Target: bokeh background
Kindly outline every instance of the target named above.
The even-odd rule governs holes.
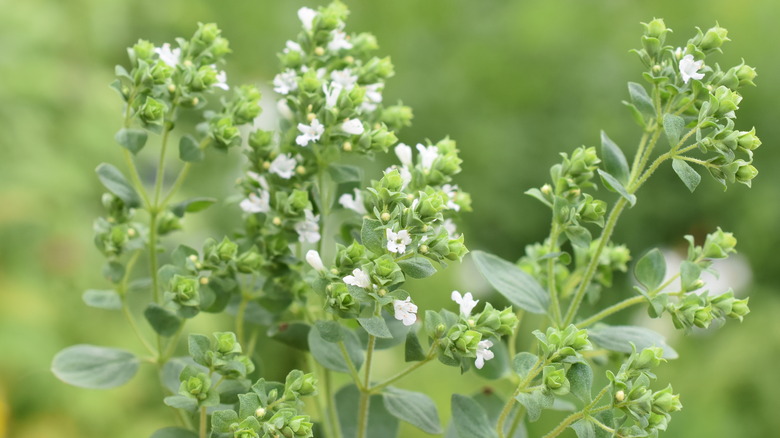
[[[780,4],[775,0],[656,0],[649,2],[618,0],[492,1],[438,0],[352,1],[349,31],[373,31],[384,54],[392,56],[397,74],[385,90],[386,101],[401,100],[415,109],[415,124],[399,135],[407,144],[449,135],[458,141],[464,161],[460,185],[473,195],[474,212],[461,224],[471,249],[481,248],[516,260],[526,245],[544,238],[548,230],[548,211],[522,192],[543,183],[559,152],[597,143],[600,128],[631,152],[639,133],[620,101],[627,98],[626,81],[640,81],[641,64],[628,51],[639,44],[640,22],[661,16],[674,31],[669,42],[683,44],[697,25],[705,29],[719,21],[733,39],[720,59],[728,67],[744,59],[759,70],[758,88],[745,90],[737,126],[745,130],[755,125],[765,145],[757,153],[758,176],[752,189],[734,186],[725,192],[707,176],[692,196],[667,167],[640,191],[639,203],[625,214],[614,240],[628,244],[635,256],[651,246],[679,247],[685,233],[700,236],[719,225],[737,234],[740,252],[752,268],[752,278],[740,273],[741,293],[750,295],[752,312],[743,324],[730,323],[716,332],[698,333],[671,341],[682,357],[660,370],[660,382],[672,382],[686,408],[674,417],[666,437],[768,437],[780,430],[780,381],[776,365],[780,359],[780,300],[777,288],[780,206],[778,97],[780,93]],[[103,259],[91,244],[91,221],[100,214],[100,189],[93,170],[100,161],[120,163],[113,135],[120,124],[120,102],[108,85],[113,79],[113,65],[126,62],[125,48],[141,37],[159,44],[192,33],[198,21],[219,23],[234,50],[227,69],[230,78],[268,86],[278,67],[275,54],[299,29],[296,13],[303,1],[113,0],[0,0],[0,438],[144,437],[173,421],[150,372],[142,372],[130,386],[108,391],[79,390],[58,382],[49,372],[50,359],[58,350],[75,343],[114,345],[141,351],[122,320],[107,312],[83,307],[80,297],[83,289],[107,287],[98,272]],[[454,390],[468,394],[494,383],[440,366],[430,366],[401,384],[433,393],[445,425],[449,418],[449,394]],[[227,196],[240,169],[240,154],[211,154],[188,189],[194,195]],[[468,265],[454,266],[416,292],[421,308],[441,307],[452,288],[487,292]],[[173,236],[196,241],[236,223],[237,209],[223,208],[187,225],[201,230],[197,236]],[[284,347],[263,343],[267,375],[278,378],[289,364]],[[563,417],[553,414],[529,430],[529,436],[541,436]],[[607,300],[630,292],[625,280]],[[425,436],[420,432],[403,427],[404,437]],[[201,324],[220,328],[219,318]],[[390,352],[383,363],[394,363]]]

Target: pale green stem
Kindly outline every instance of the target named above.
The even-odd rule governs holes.
[[[676,156],[675,158],[701,165],[701,166],[708,167],[716,168],[719,167],[715,165],[709,162],[708,162],[691,157],[685,156]]]
[[[567,417],[553,430],[542,438],[553,438],[564,432],[566,428],[579,419],[584,418],[592,414],[604,411],[612,408],[611,404],[602,406],[598,408],[593,409],[593,407],[603,396],[609,388],[609,384],[595,397],[591,403],[584,407],[582,411],[577,412]]]
[[[159,203],[163,185],[164,172],[165,166],[165,158],[169,136],[171,129],[165,128],[163,132],[161,143],[161,149],[156,176],[155,185],[154,204],[155,202],[154,208],[156,213],[165,207]]]
[[[244,336],[245,333],[244,328],[245,324],[244,319],[249,300],[246,294],[242,294],[242,298],[237,310],[235,323],[236,325],[236,334],[239,344],[239,345],[246,346],[245,342],[246,340]]]
[[[514,358],[516,351],[517,338],[518,338],[525,310],[521,309],[516,312],[516,314],[518,321],[512,333],[508,339],[508,346],[509,358]]]
[[[341,438],[342,434],[337,412],[333,388],[332,376],[331,371],[322,367],[324,376],[326,401],[326,409],[331,429],[329,433],[331,438]]]
[[[548,283],[548,291],[551,299],[552,317],[554,324],[559,327],[561,322],[561,313],[558,294],[555,283],[555,274],[554,270],[555,266],[555,257],[549,257],[547,269]],[[551,228],[549,252],[551,254],[557,250],[557,242],[560,232],[557,222],[553,218],[553,223]]]
[[[505,405],[500,414],[497,421],[497,426],[496,428],[499,438],[505,438],[504,431],[504,425],[516,401],[516,397],[522,392],[524,391],[529,384],[539,373],[547,363],[540,358],[536,362],[531,369],[526,377],[521,381],[512,395]]]
[[[129,170],[131,181],[135,190],[139,193],[147,210],[151,210],[152,206],[142,182],[141,181],[137,168],[133,160],[132,155],[126,148],[122,148],[124,160]]]
[[[435,351],[439,341],[437,338],[431,345],[424,359],[413,364],[389,378],[376,385],[369,387],[369,392],[374,393],[378,393],[386,387],[397,381],[433,360],[436,356]]]
[[[348,368],[349,373],[359,390],[363,391],[363,385],[358,372],[351,360],[349,354],[343,341],[339,341],[338,344],[340,350]]]
[[[207,438],[207,417],[206,408],[205,406],[200,408],[200,417],[199,434],[199,438]]]
[[[510,438],[512,438],[515,434],[517,429],[522,422],[523,417],[524,418],[526,410],[525,411],[525,406],[520,405],[514,417],[507,435]]]
[[[639,295],[627,299],[613,305],[590,317],[576,324],[578,328],[582,329],[591,325],[615,313],[632,306],[647,301],[644,296]]]
[[[366,355],[364,385],[361,391],[360,398],[358,415],[357,432],[357,438],[366,438],[368,430],[368,411],[370,403],[370,398],[371,394],[368,389],[370,385],[370,379],[373,355],[376,341],[376,337],[373,335],[369,335]]]

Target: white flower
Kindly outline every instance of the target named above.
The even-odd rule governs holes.
[[[442,191],[444,191],[448,198],[447,207],[453,210],[458,211],[460,210],[460,205],[455,202],[455,198],[457,197],[458,186],[456,185],[444,184],[442,187]]]
[[[335,70],[331,72],[331,79],[333,82],[332,86],[336,86],[348,91],[353,89],[357,81],[358,77],[357,75],[353,75],[351,69],[347,68],[342,70]]]
[[[346,284],[355,286],[366,289],[370,288],[372,284],[368,273],[359,268],[357,268],[352,271],[352,275],[348,275],[343,278],[343,280]]]
[[[351,42],[348,41],[348,37],[345,32],[339,29],[335,29],[330,33],[331,39],[327,46],[328,50],[335,52],[342,49],[352,49],[353,46]]]
[[[310,31],[312,30],[313,19],[317,16],[317,11],[307,7],[303,7],[298,10],[298,17],[302,24],[305,30]]]
[[[325,96],[326,102],[325,107],[329,109],[335,107],[338,101],[338,99],[342,90],[339,86],[328,87],[327,85],[323,85],[323,91]]]
[[[270,195],[268,191],[264,190],[260,190],[258,195],[254,193],[249,193],[248,197],[240,202],[239,206],[244,212],[251,213],[266,213],[270,211]]]
[[[354,191],[355,195],[348,194],[346,193],[341,195],[338,200],[339,204],[343,206],[344,208],[352,210],[359,214],[364,215],[368,213],[363,204],[363,200],[362,193],[357,187]]]
[[[175,67],[179,64],[181,55],[181,49],[179,48],[171,49],[170,43],[165,43],[159,48],[155,48],[154,51],[159,57],[159,59],[169,66],[171,67]]]
[[[227,76],[225,71],[217,71],[216,80],[216,81],[213,85],[213,87],[220,88],[224,90],[229,90],[229,86],[227,84]],[[216,72],[216,66],[212,64],[212,69],[213,67]]]
[[[283,53],[297,52],[302,53],[302,48],[299,43],[289,40],[286,43],[286,47],[283,51]]]
[[[322,261],[319,253],[315,250],[310,250],[306,253],[305,258],[307,262],[311,267],[317,271],[324,271],[325,267]]]
[[[697,73],[702,68],[704,64],[704,60],[694,61],[694,55],[688,54],[681,59],[679,63],[679,68],[683,81],[687,84],[690,79],[700,80],[704,77],[704,73]]]
[[[359,135],[363,134],[364,130],[363,124],[360,120],[356,119],[349,119],[343,123],[342,122],[341,129],[342,131],[348,134],[355,135]]]
[[[414,324],[416,320],[416,314],[418,310],[418,306],[410,302],[411,298],[409,296],[404,300],[394,300],[393,305],[395,312],[394,316],[397,320],[401,320],[405,326],[410,326]]]
[[[493,345],[492,341],[488,340],[482,340],[477,345],[475,365],[478,369],[483,368],[485,360],[489,360],[494,358],[494,353],[489,350]]]
[[[282,116],[284,119],[291,120],[293,119],[294,115],[288,105],[286,99],[280,99],[277,103],[277,110],[280,116]]]
[[[306,125],[302,123],[298,123],[298,129],[302,134],[296,137],[296,143],[301,146],[306,146],[311,142],[315,142],[319,140],[321,135],[324,133],[324,127],[316,118],[312,120],[310,125]]]
[[[434,145],[428,146],[424,146],[418,143],[416,147],[420,154],[423,170],[430,170],[435,160],[439,157],[439,153],[438,148]]]
[[[412,166],[412,149],[407,145],[403,143],[399,143],[394,149],[395,153],[402,165],[408,167]]]
[[[402,185],[401,189],[403,190],[412,180],[412,175],[410,171],[407,167],[402,167],[398,169],[402,180]]]
[[[297,74],[293,69],[288,69],[283,72],[276,75],[273,81],[274,91],[280,94],[286,95],[298,88],[297,79]]]
[[[269,168],[269,172],[276,174],[282,178],[286,179],[290,179],[294,175],[295,169],[297,165],[297,161],[289,154],[279,154],[271,163]]]
[[[316,73],[317,79],[322,80],[324,79],[327,72],[326,68],[322,67],[316,70]],[[309,67],[305,65],[300,66],[301,73],[305,73],[309,71]]]
[[[269,186],[264,176],[252,171],[248,171],[247,176],[251,179],[259,183],[261,187],[265,190],[269,190]]]
[[[474,300],[472,294],[469,292],[462,296],[459,291],[453,291],[450,298],[460,306],[460,313],[466,317],[470,316],[472,311],[479,301],[480,300]]]
[[[304,211],[305,215],[305,219],[294,226],[295,230],[299,235],[299,241],[304,242],[315,243],[320,240],[319,225],[318,226],[319,215],[314,216],[312,211],[308,209]]]
[[[388,251],[400,254],[403,254],[406,250],[406,246],[412,243],[412,240],[407,230],[403,229],[397,232],[397,233],[388,228],[386,231],[386,236],[388,241],[387,246]]]
[[[380,83],[374,83],[376,84],[371,84],[364,87],[366,91],[365,94],[365,101],[361,104],[360,109],[364,112],[371,112],[376,110],[378,104],[382,102],[383,97],[381,93],[384,86],[384,84]]]
[[[442,224],[443,228],[447,231],[450,238],[458,238],[456,225],[452,219],[445,219],[443,223]]]

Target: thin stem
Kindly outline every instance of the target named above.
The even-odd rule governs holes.
[[[363,385],[357,370],[353,364],[345,345],[343,341],[339,341],[338,344],[340,350],[348,368],[349,373],[359,390],[364,391]]]
[[[192,166],[192,162],[186,162],[182,167],[177,176],[167,195],[166,195],[161,203],[164,206],[168,204],[173,196],[177,193],[185,181]],[[211,137],[205,137],[199,145],[199,149],[203,150],[211,141]]]
[[[554,270],[555,266],[555,257],[549,257],[548,260],[547,272],[548,282],[548,291],[551,299],[552,319],[556,326],[560,327],[561,319],[561,312],[558,294],[555,283],[556,278]],[[557,250],[557,241],[560,233],[560,229],[557,222],[553,218],[553,223],[551,227],[549,251],[550,255]]]
[[[368,423],[368,411],[370,403],[370,398],[371,394],[369,390],[372,361],[376,341],[376,337],[373,335],[369,335],[366,357],[364,382],[360,397],[358,416],[357,431],[357,438],[365,438],[367,433]]]
[[[516,314],[518,321],[512,333],[508,339],[508,348],[509,356],[507,357],[513,358],[516,354],[516,348],[517,340],[525,311],[521,309],[516,312]]]
[[[708,162],[698,159],[692,157],[684,156],[677,156],[673,157],[675,158],[701,165],[702,166],[715,168],[719,166],[717,166],[709,162]]]
[[[331,371],[322,367],[324,376],[326,401],[326,409],[331,429],[329,433],[331,438],[341,438],[342,434],[337,412],[333,388],[332,376]]]
[[[168,343],[163,358],[164,361],[166,361],[172,357],[175,351],[175,349],[182,334],[185,326],[188,319],[185,319],[179,327],[176,332]]]
[[[561,434],[568,427],[573,423],[581,418],[590,417],[591,414],[601,412],[612,408],[611,404],[602,406],[598,408],[593,409],[593,407],[604,395],[611,386],[607,385],[600,392],[593,400],[592,402],[585,406],[582,410],[567,417],[551,432],[544,436],[544,438],[553,438]]]
[[[374,393],[379,393],[381,390],[411,373],[431,361],[436,357],[435,350],[439,342],[437,338],[431,345],[424,359],[413,364],[389,378],[380,383],[369,388],[369,392]],[[513,355],[509,357],[514,357]]]
[[[122,306],[122,310],[125,317],[129,323],[133,331],[144,346],[151,354],[155,355],[159,352],[151,345],[143,335],[140,330],[127,305],[123,299]]]
[[[504,425],[513,407],[517,397],[539,373],[548,362],[539,358],[533,366],[526,377],[522,380],[510,398],[505,405],[499,416],[497,423],[497,432],[499,438],[505,438],[504,431]]]
[[[124,160],[129,170],[131,181],[136,192],[138,192],[142,199],[146,209],[151,209],[151,203],[145,188],[141,180],[136,166],[131,153],[126,148],[122,148]]]
[[[586,319],[577,323],[577,327],[581,329],[589,326],[611,315],[634,305],[642,303],[647,299],[643,296],[639,295],[627,299],[613,305]]]
[[[200,408],[200,415],[199,434],[199,438],[207,438],[207,417],[206,408],[205,406]]]
[[[155,182],[154,208],[158,213],[162,207],[159,203],[163,185],[165,162],[165,158],[169,136],[171,130],[167,126],[163,131],[161,143],[161,148],[158,165]]]
[[[244,329],[244,321],[245,315],[249,300],[246,294],[242,294],[242,299],[238,307],[236,315],[236,334],[238,341],[240,345],[245,346]]]
[[[520,405],[514,417],[507,435],[510,438],[512,438],[516,432],[517,429],[522,422],[526,412],[525,406]]]
[[[646,146],[650,137],[649,131],[645,131],[642,136],[631,168],[631,172],[629,176],[629,181],[634,179],[638,176],[634,173],[638,172],[640,162],[643,157],[643,153]]]

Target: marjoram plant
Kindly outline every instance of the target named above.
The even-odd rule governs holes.
[[[255,128],[261,94],[255,86],[229,84],[222,66],[230,48],[215,24],[200,24],[192,37],[157,46],[143,39],[129,49],[129,67],[117,66],[115,88],[124,104],[123,122],[115,138],[123,152],[125,171],[105,162],[97,167],[106,215],[94,221],[95,244],[107,259],[102,271],[111,290],[88,290],[83,297],[87,306],[121,312],[145,353],[88,345],[70,346],[56,355],[51,369],[60,380],[84,388],[109,388],[128,383],[143,363],[157,367],[166,405],[175,409],[177,424],[151,433],[153,438],[397,437],[400,419],[430,434],[444,434],[435,403],[428,395],[396,386],[408,375],[433,362],[496,380],[494,394],[452,395],[450,437],[524,437],[527,422],[536,421],[545,409],[571,411],[546,437],[556,437],[571,428],[578,437],[656,437],[682,405],[670,386],[657,385],[653,369],[676,355],[659,334],[642,327],[605,325],[601,320],[631,306],[644,305],[653,319],[669,313],[675,329],[687,330],[747,315],[747,299],[736,299],[732,292],[710,296],[700,275],[736,250],[733,234],[716,229],[700,244],[688,235],[688,255],[674,275],[668,276],[664,254],[653,248],[634,263],[635,292],[593,314],[580,314],[584,299],[596,305],[602,289],[611,287],[614,273],[629,269],[629,249],[610,240],[622,211],[637,202],[637,192],[660,166],[669,164],[691,192],[699,184],[701,168],[725,186],[737,182],[750,185],[757,172],[752,163],[753,151],[761,144],[754,131],[734,128],[741,87],[752,84],[757,72],[744,63],[724,70],[710,59],[729,38],[720,26],[698,32],[680,48],[665,44],[670,31],[660,18],[646,23],[637,56],[646,68],[641,83],[629,83],[627,106],[640,128],[639,145],[630,164],[621,148],[602,132],[600,148],[578,147],[550,169],[550,182],[526,192],[551,209],[550,237],[527,248],[516,264],[477,250],[470,256],[482,275],[511,305],[500,309],[457,291],[447,292],[455,303],[446,309],[420,311],[404,285],[409,278],[424,279],[468,252],[455,225],[461,212],[471,211],[469,195],[452,182],[462,168],[455,142],[448,138],[411,147],[398,142],[396,132],[411,122],[411,108],[383,103],[385,81],[395,73],[389,58],[376,57],[377,43],[371,33],[348,34],[344,29],[348,11],[340,1],[324,7],[298,10],[303,30],[278,54],[283,69],[272,82],[278,99],[279,129],[273,132]],[[247,167],[232,203],[210,198],[178,199],[178,192],[208,150],[242,149]],[[181,229],[185,218],[211,206],[243,218],[243,227],[206,240],[200,249],[175,244],[173,232]],[[268,339],[292,345],[305,370],[291,369],[283,382],[266,381],[254,365],[264,359],[257,335],[267,330]],[[225,313],[233,319],[223,332],[187,335],[185,355],[182,339],[189,321],[204,313]],[[365,176],[362,168],[343,163],[389,151],[392,147],[399,161],[381,174]],[[385,348],[403,357],[408,364],[389,376],[371,374],[376,353]],[[144,184],[136,157],[143,153],[155,153],[158,161],[152,187]],[[178,142],[178,177],[165,181],[166,166]],[[128,306],[130,297],[147,301],[141,317]],[[346,373],[352,383],[335,389],[334,373]],[[521,323],[525,314],[536,314],[533,333]],[[603,369],[606,379],[594,379],[594,368]],[[614,191],[611,204],[600,197]]]

